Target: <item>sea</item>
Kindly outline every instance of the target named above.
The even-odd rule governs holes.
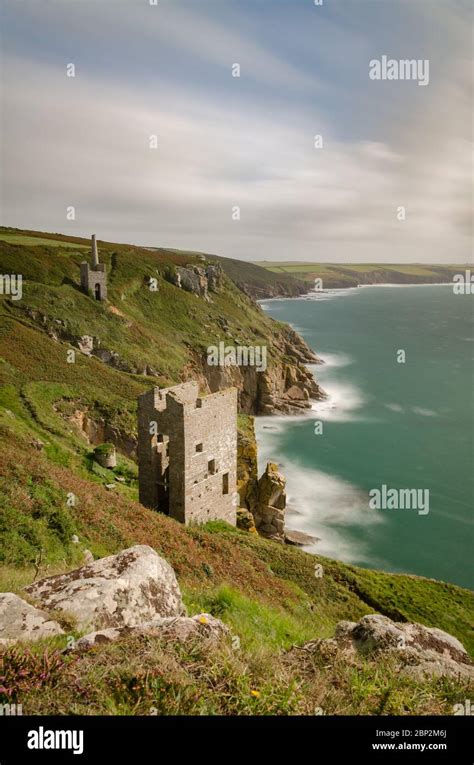
[[[325,363],[309,367],[329,398],[315,403],[306,415],[256,418],[260,472],[268,461],[276,462],[287,479],[287,527],[307,532],[317,539],[305,549],[335,559],[371,568],[419,575],[474,588],[473,548],[474,536],[474,295],[454,294],[452,285],[390,286],[386,285],[320,292],[307,297],[262,301],[262,309],[275,319],[291,324]]]

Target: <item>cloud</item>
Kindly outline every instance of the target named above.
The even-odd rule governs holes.
[[[341,136],[336,103],[331,111],[307,100],[313,78],[241,31],[187,10],[173,9],[147,35],[175,48],[177,62],[186,47],[186,56],[226,70],[230,59],[246,61],[262,90],[247,90],[230,77],[226,89],[198,88],[186,77],[159,76],[151,91],[139,77],[118,78],[117,74],[80,65],[76,78],[66,78],[64,65],[12,52],[4,60],[3,124],[4,220],[5,224],[88,235],[94,229],[101,238],[151,245],[190,248],[245,259],[341,260],[467,262],[470,250],[470,140],[465,128],[470,101],[462,55],[454,56],[434,71],[429,87],[406,92],[405,110],[376,132],[367,127],[366,136]],[[126,13],[109,18],[114,35],[127,22],[131,49],[146,41],[142,17]],[[396,99],[410,83],[368,82],[364,97],[386,103],[395,84]],[[65,210],[70,204],[76,207],[76,222],[66,221]],[[456,21],[451,19],[453,41],[463,39]],[[314,133],[323,134],[323,148],[314,148]],[[158,149],[149,149],[149,135],[158,135]],[[406,221],[397,221],[397,207],[406,207]],[[231,210],[240,207],[241,221],[232,220]],[[355,51],[361,50],[360,32],[356,33]],[[62,18],[52,14],[58,32]],[[92,21],[83,19],[82,35]]]

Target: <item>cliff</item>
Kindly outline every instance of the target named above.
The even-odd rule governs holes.
[[[17,302],[5,296],[0,301],[0,321],[7,332],[21,329],[22,343],[4,350],[12,363],[3,369],[3,381],[38,380],[38,368],[29,373],[27,359],[31,345],[44,345],[45,357],[39,379],[46,383],[67,383],[77,388],[78,398],[88,393],[78,384],[77,367],[68,367],[63,360],[67,348],[77,348],[80,364],[89,368],[92,376],[98,359],[103,368],[98,376],[98,385],[109,399],[108,369],[120,374],[126,387],[143,390],[153,384],[163,387],[189,379],[199,379],[204,392],[215,391],[232,384],[238,386],[241,411],[247,413],[297,412],[310,407],[310,399],[325,397],[305,365],[319,361],[299,336],[287,326],[271,320],[231,279],[217,260],[209,256],[99,242],[99,251],[108,273],[108,303],[100,303],[83,294],[78,287],[80,263],[87,252],[88,242],[49,234],[51,246],[44,246],[45,236],[30,232],[23,238],[17,231],[14,245],[2,240],[0,229],[0,272],[9,273],[14,269],[23,275],[23,298]],[[230,348],[264,348],[266,355],[264,368],[244,363],[212,367],[208,362],[209,349],[221,343]],[[101,406],[104,426],[113,418],[104,401]],[[124,404],[132,412],[134,403]]]

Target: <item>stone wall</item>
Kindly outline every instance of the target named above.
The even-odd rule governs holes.
[[[106,300],[107,298],[107,290],[106,269],[105,264],[100,263],[93,267],[92,268],[86,261],[82,262],[80,267],[81,275],[81,288],[86,292],[92,292],[95,299]]]
[[[155,388],[139,397],[138,420],[139,493],[141,503],[167,513],[182,523],[201,523],[211,520],[220,519],[236,524],[237,439],[237,390],[229,389],[200,398],[197,383],[191,382],[162,390]],[[157,423],[154,432],[150,433],[150,422]]]

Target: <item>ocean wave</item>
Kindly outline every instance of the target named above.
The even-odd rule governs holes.
[[[404,408],[401,404],[395,403],[387,403],[383,405],[390,410],[399,413],[404,412]]]
[[[422,416],[431,417],[437,417],[438,415],[439,414],[435,411],[430,409],[419,407],[413,407],[412,410],[415,414],[418,414]]]
[[[316,537],[318,541],[306,547],[308,551],[348,562],[366,562],[372,565],[382,565],[383,561],[374,559],[366,543],[357,537],[361,533],[356,529],[386,522],[381,514],[369,511],[367,493],[360,488],[336,476],[329,475],[319,470],[303,467],[294,461],[287,459],[279,463],[274,456],[282,453],[279,448],[279,435],[285,427],[280,423],[276,432],[266,432],[258,425],[259,443],[259,460],[262,469],[267,461],[277,462],[287,480],[287,502],[286,525]]]
[[[364,405],[366,398],[358,387],[352,383],[331,381],[327,386],[323,381],[324,388],[328,394],[328,399],[321,401],[314,401],[311,408],[312,412],[324,421],[344,422],[357,420],[361,417],[353,413]]]
[[[327,368],[339,368],[347,366],[353,363],[353,358],[349,354],[342,352],[338,353],[330,352],[326,352],[323,350],[318,350],[318,355],[324,362]],[[319,365],[307,365],[312,369],[320,371]]]

